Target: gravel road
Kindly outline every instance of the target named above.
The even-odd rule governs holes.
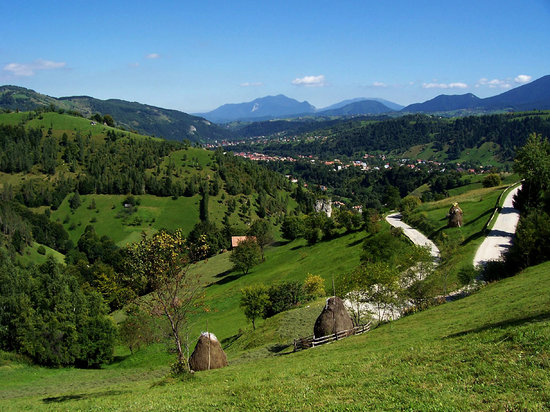
[[[403,229],[404,234],[415,244],[421,246],[428,246],[431,254],[435,259],[439,259],[440,255],[440,251],[434,243],[423,234],[402,221],[401,218],[401,213],[397,212],[386,216],[386,221],[391,225],[395,227],[399,227]]]
[[[521,186],[512,189],[505,199],[502,208],[497,218],[494,225],[488,235],[478,249],[475,255],[473,263],[476,268],[484,265],[489,261],[499,260],[502,256],[511,246],[518,222],[519,218],[519,211],[513,207],[513,198]]]

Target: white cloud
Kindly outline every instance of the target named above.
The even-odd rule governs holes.
[[[381,88],[387,87],[387,84],[383,82],[378,81],[374,81],[376,82],[373,82],[372,86],[375,87],[383,87]]]
[[[156,59],[160,58],[160,54],[156,53],[151,53],[145,56],[147,57],[145,58],[150,59]]]
[[[12,75],[19,76],[29,77],[34,75],[38,71],[43,70],[47,70],[60,69],[66,66],[66,62],[57,62],[39,59],[31,63],[10,63],[4,66],[3,70],[11,73]]]
[[[458,82],[454,82],[456,83],[450,83],[449,86],[448,84],[449,88],[457,88],[464,89],[468,88],[468,85],[466,83]]]
[[[483,86],[487,86],[490,88],[501,88],[505,89],[507,88],[511,88],[512,86],[509,81],[509,80],[498,79],[494,79],[490,80],[486,78],[481,78],[476,85],[476,87]]]
[[[258,87],[263,86],[263,83],[261,82],[245,82],[240,84],[241,87]]]
[[[468,84],[460,82],[446,83],[440,83],[432,82],[430,83],[424,83],[422,84],[422,88],[429,89],[434,88],[447,89],[451,89],[456,88],[463,89],[468,88]]]
[[[301,78],[296,78],[296,79],[292,81],[292,84],[299,86],[317,87],[321,87],[326,85],[325,79],[325,75],[319,75],[317,76],[305,76]]]
[[[515,82],[521,84],[527,83],[527,82],[531,81],[532,77],[533,76],[521,74],[514,78],[514,80]]]

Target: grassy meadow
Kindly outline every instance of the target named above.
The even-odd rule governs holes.
[[[516,276],[487,286],[465,299],[441,305],[381,326],[366,334],[301,352],[264,358],[238,359],[230,355],[230,366],[224,369],[197,373],[190,379],[182,381],[167,377],[169,357],[162,345],[153,345],[130,356],[121,356],[112,364],[97,370],[51,369],[30,366],[14,356],[3,354],[0,361],[0,409],[5,410],[233,410],[254,409],[277,410],[437,410],[458,411],[481,410],[548,410],[550,406],[550,311],[550,263],[544,263]]]

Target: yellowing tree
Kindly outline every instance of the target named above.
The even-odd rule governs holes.
[[[187,243],[180,230],[169,232],[162,230],[149,237],[143,232],[141,241],[130,247],[131,260],[135,274],[144,278],[151,289],[151,293],[140,300],[140,304],[146,307],[151,314],[157,316],[164,316],[170,324],[172,335],[177,351],[179,368],[188,372],[189,368],[187,359],[183,351],[180,333],[189,321],[189,316],[199,308],[202,298],[202,287],[198,274],[192,274],[188,271],[192,264],[206,254],[208,248],[202,237],[199,245],[192,246]]]

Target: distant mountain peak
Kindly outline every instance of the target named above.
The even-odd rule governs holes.
[[[258,120],[265,120],[283,117],[294,116],[312,113],[315,111],[315,107],[310,104],[306,101],[300,102],[281,94],[273,96],[268,96],[257,98],[249,102],[225,104],[210,112],[197,114],[211,121],[222,123],[241,120],[243,121]]]

